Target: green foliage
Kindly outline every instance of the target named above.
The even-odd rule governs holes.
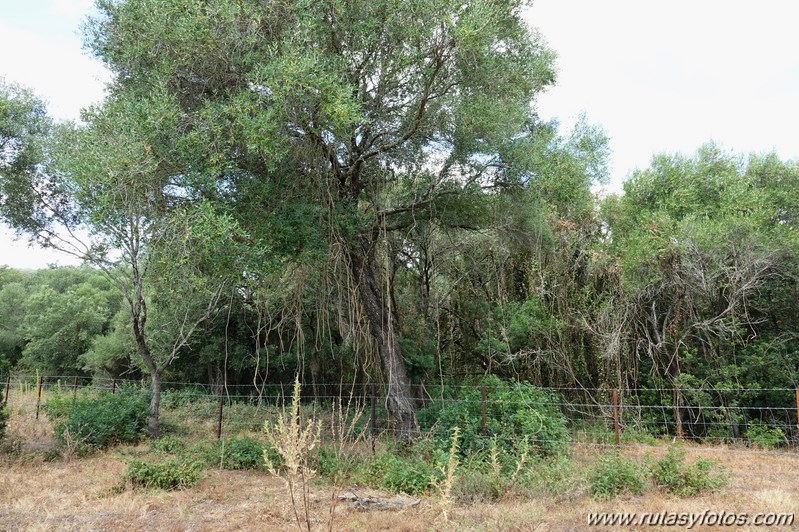
[[[639,495],[643,492],[645,483],[645,476],[640,465],[625,457],[618,452],[611,452],[601,455],[590,476],[590,493],[594,498],[606,500],[612,499],[624,493]]]
[[[667,493],[683,497],[694,496],[706,491],[714,491],[726,485],[729,480],[729,474],[714,461],[701,458],[697,458],[695,462],[689,465],[685,464],[685,451],[672,446],[663,458],[656,463],[652,470],[652,476],[657,486]]]
[[[523,440],[527,438],[533,451],[544,456],[560,452],[568,439],[565,417],[554,404],[558,402],[557,396],[536,388],[528,383],[514,383],[501,380],[495,376],[487,376],[481,384],[473,386],[464,386],[456,397],[450,398],[442,405],[434,403],[420,413],[420,419],[438,422],[438,439],[442,449],[446,449],[452,427],[462,427],[461,453],[468,454],[488,450],[488,440],[482,436],[482,410],[481,385],[486,387],[486,426],[489,437],[495,437],[502,451],[513,455],[517,453]]]
[[[0,402],[0,442],[5,438],[6,430],[7,423],[10,416],[5,402]]]
[[[762,448],[771,449],[786,443],[786,436],[782,429],[778,427],[770,427],[766,425],[750,424],[747,429],[746,434],[747,438],[752,444]]]
[[[226,440],[223,445],[218,446],[222,454],[221,465],[226,469],[238,470],[249,469],[265,469],[264,460],[264,445],[256,439],[249,437],[243,437]]]
[[[197,463],[191,463],[179,460],[170,460],[158,463],[136,460],[132,460],[128,465],[123,475],[123,484],[138,488],[170,490],[189,488],[195,486],[201,477],[201,469]]]
[[[150,448],[155,452],[170,454],[178,454],[183,452],[186,448],[186,444],[181,440],[173,436],[165,436],[153,441]]]
[[[501,477],[489,471],[470,469],[465,469],[457,478],[452,490],[452,495],[455,499],[466,502],[494,501],[500,499],[506,492],[505,488],[506,484]]]
[[[391,491],[412,494],[420,494],[429,491],[433,486],[433,479],[439,476],[440,472],[429,462],[418,457],[404,457],[390,451],[375,456],[369,467],[368,474],[374,484]]]
[[[365,471],[369,470],[371,462],[361,456],[356,452],[341,453],[329,448],[322,446],[317,449],[313,459],[313,469],[323,477],[334,483],[340,482],[345,479],[359,479],[364,476],[369,481],[369,476]]]
[[[162,391],[161,402],[162,407],[168,409],[174,409],[182,407],[186,407],[200,403],[212,403],[213,399],[205,388],[197,386],[189,386],[176,389],[171,389]]]
[[[276,470],[280,470],[283,465],[280,457],[272,448],[266,447],[263,443],[252,437],[244,436],[245,437],[230,438],[222,440],[204,441],[195,445],[186,452],[208,468],[220,468],[230,470],[267,470],[264,458],[265,452],[270,458]]]
[[[64,399],[47,401],[52,404],[49,411],[65,417],[54,427],[56,441],[61,445],[66,444],[65,431],[74,440],[90,447],[101,449],[120,443],[131,443],[139,440],[146,425],[149,412],[149,399],[146,393],[136,395],[124,393],[110,394],[106,393],[94,398],[81,398],[68,405]]]

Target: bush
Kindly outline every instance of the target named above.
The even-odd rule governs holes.
[[[172,436],[166,436],[154,441],[151,446],[153,451],[169,454],[178,454],[185,450],[186,444],[177,438]]]
[[[221,462],[224,469],[238,470],[253,469],[265,469],[264,456],[264,444],[251,437],[242,437],[226,441],[220,450],[222,457]]]
[[[0,440],[3,440],[5,437],[6,427],[9,416],[6,406],[6,402],[0,402]]]
[[[693,496],[705,491],[713,491],[725,485],[729,481],[729,476],[723,468],[713,471],[717,463],[714,461],[698,458],[693,465],[685,465],[685,453],[682,449],[671,448],[663,458],[655,464],[652,472],[654,480],[658,487],[667,493],[683,497]]]
[[[63,447],[67,442],[65,436],[77,444],[102,449],[118,443],[132,443],[138,441],[146,425],[149,412],[149,398],[145,395],[134,395],[119,393],[101,395],[96,398],[75,399],[67,408],[65,401],[48,401],[48,412],[58,412],[59,416],[65,418],[55,426],[56,441]]]
[[[749,426],[746,433],[747,437],[753,445],[766,449],[772,449],[782,444],[786,443],[787,439],[781,428],[754,424]]]
[[[489,436],[495,436],[502,452],[516,454],[523,439],[527,436],[531,448],[537,454],[544,456],[558,453],[563,449],[568,438],[565,415],[552,403],[558,403],[558,398],[525,382],[519,383],[504,382],[495,376],[487,376],[482,383],[487,392],[486,409],[486,428]],[[420,420],[439,422],[438,440],[441,448],[446,449],[449,443],[449,436],[454,427],[460,427],[462,436],[461,453],[467,455],[487,449],[487,441],[482,435],[482,402],[480,385],[463,387],[458,397],[443,404],[435,403],[420,412]]]
[[[123,483],[136,487],[171,490],[194,487],[200,479],[201,473],[199,464],[176,460],[171,460],[159,463],[155,463],[138,460],[134,460],[129,463],[123,477]]]
[[[74,407],[75,402],[74,398],[63,395],[56,395],[45,402],[42,406],[42,410],[52,419],[58,419],[67,417]]]
[[[611,452],[600,457],[590,476],[590,491],[592,496],[597,499],[608,500],[612,499],[623,493],[629,493],[637,495],[641,494],[644,488],[645,476],[640,465],[616,452]]]
[[[379,486],[394,492],[400,492],[410,494],[420,494],[429,490],[432,486],[433,478],[440,473],[429,462],[415,458],[404,458],[389,451],[374,458],[369,468],[369,477]]]

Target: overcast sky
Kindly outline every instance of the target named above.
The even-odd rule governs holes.
[[[543,118],[558,118],[566,128],[584,111],[590,122],[600,124],[611,138],[611,191],[620,190],[622,181],[635,167],[645,167],[655,152],[693,153],[702,143],[712,140],[737,153],[776,151],[783,159],[799,159],[799,136],[794,131],[799,123],[799,34],[796,27],[799,4],[788,0],[739,1],[735,0],[536,0],[529,12],[528,22],[539,28],[547,42],[558,54],[558,84],[538,99],[538,109]],[[77,119],[80,109],[102,99],[107,74],[98,63],[82,54],[79,22],[92,6],[92,0],[0,0],[0,76],[30,87],[48,102],[51,114],[59,119]],[[49,263],[71,263],[61,255],[28,248],[24,242],[12,242],[11,231],[0,230],[0,263],[22,268],[44,267]]]

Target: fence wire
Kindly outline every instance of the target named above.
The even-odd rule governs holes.
[[[513,423],[504,424],[502,434],[498,434],[490,418],[529,409],[559,411],[566,419],[568,437],[565,443],[603,446],[615,443],[616,438],[625,446],[645,446],[656,438],[683,439],[709,445],[708,449],[724,452],[737,448],[776,449],[781,452],[796,452],[799,447],[799,390],[787,388],[729,389],[693,388],[637,388],[614,391],[608,388],[538,387],[540,400],[494,397],[494,386],[440,385],[412,385],[409,399],[419,411],[419,431],[425,435],[446,437],[452,429],[437,422],[436,413],[448,408],[458,408],[470,413],[486,438],[501,437],[511,443],[525,441],[534,446],[564,443],[550,439],[540,433],[513,430]],[[186,382],[162,381],[162,404],[164,408],[182,407],[196,416],[198,422],[221,427],[225,431],[257,430],[290,400],[293,383],[240,383],[221,385]],[[375,383],[302,383],[303,409],[328,415],[334,403],[361,410],[363,419],[359,429],[375,436],[396,436],[398,432],[387,409],[386,387]],[[3,400],[13,407],[15,393],[35,391],[40,396],[101,393],[148,393],[149,380],[92,378],[83,376],[42,376],[13,374],[5,378]]]

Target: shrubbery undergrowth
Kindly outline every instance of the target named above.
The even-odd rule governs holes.
[[[128,465],[123,477],[124,484],[129,484],[134,487],[151,488],[170,490],[194,487],[202,476],[200,466],[196,463],[173,459],[162,462],[151,462],[140,460],[132,460]]]
[[[136,395],[124,393],[110,394],[106,393],[93,398],[74,399],[62,397],[56,397],[48,401],[44,406],[46,413],[58,421],[54,429],[56,441],[62,446],[72,443],[93,448],[102,449],[118,443],[131,443],[139,440],[146,425],[149,411],[149,396],[145,394]]]

